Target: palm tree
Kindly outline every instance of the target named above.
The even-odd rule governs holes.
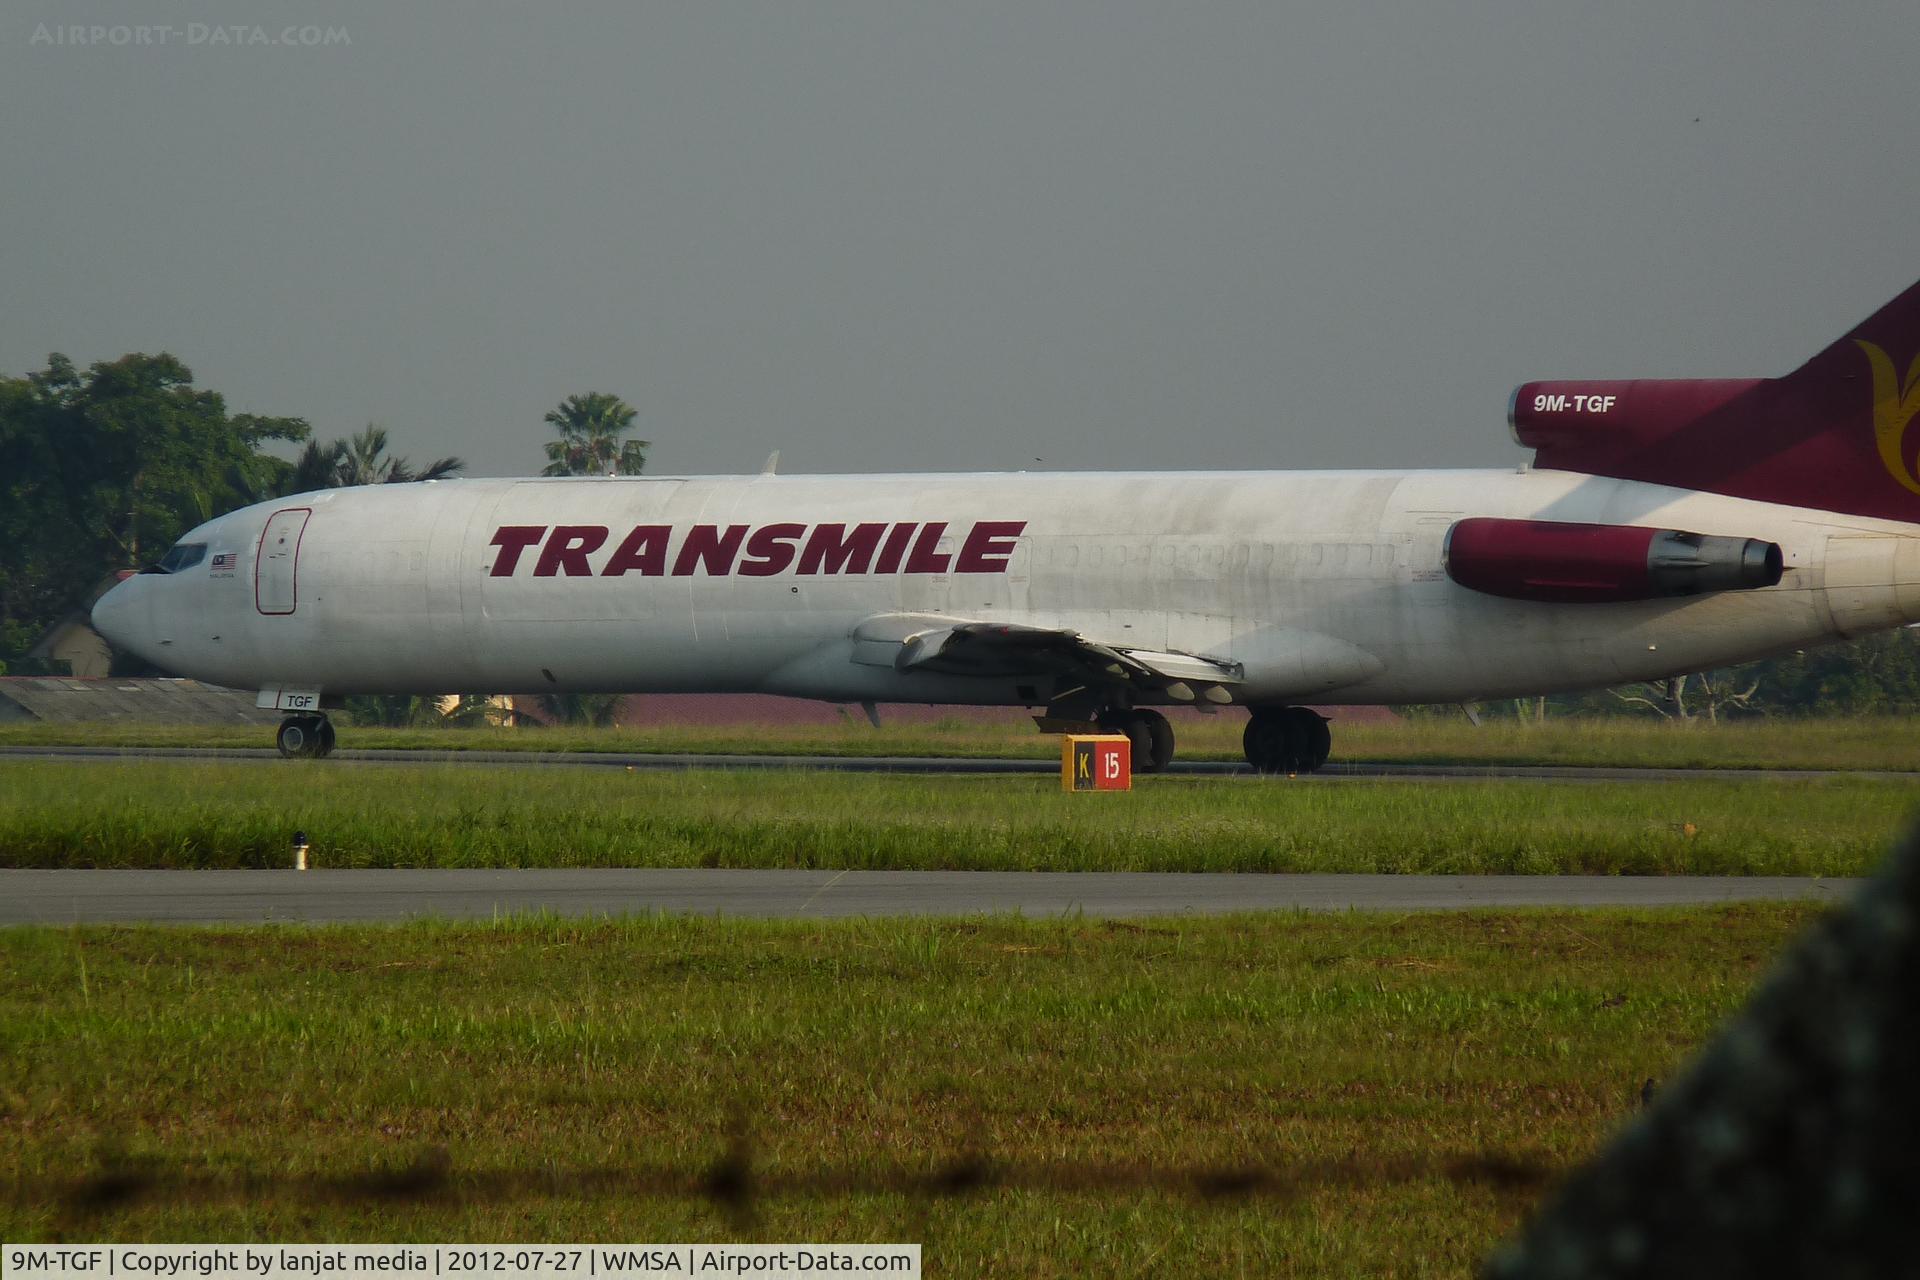
[[[426,727],[438,724],[441,719],[436,698],[422,695],[354,695],[347,698],[345,710],[355,725],[366,727]]]
[[[464,468],[464,462],[455,456],[438,459],[418,471],[413,470],[406,458],[387,454],[388,431],[383,427],[370,423],[365,430],[340,443],[344,445],[339,468],[341,486],[421,481],[449,477]]]
[[[346,711],[356,725],[399,728],[410,727],[460,728],[506,724],[511,721],[511,714],[485,695],[460,695],[450,706],[446,697],[435,695],[354,695],[346,698]]]
[[[348,438],[325,443],[310,439],[296,461],[292,473],[293,491],[387,483],[400,483],[447,478],[464,469],[465,462],[457,457],[439,458],[416,472],[406,458],[387,454],[389,438],[386,428],[370,423],[366,429]]]
[[[614,694],[565,693],[538,695],[538,704],[553,724],[583,727],[607,727],[612,726],[624,700],[624,695]]]
[[[335,440],[324,444],[316,439],[310,439],[296,459],[288,483],[290,492],[297,493],[340,486],[339,474],[346,447],[345,441]]]
[[[611,474],[636,475],[643,471],[646,451],[651,441],[620,438],[632,428],[637,411],[617,396],[596,392],[568,397],[542,419],[558,432],[560,438],[544,445],[548,463],[541,473],[550,477]]]

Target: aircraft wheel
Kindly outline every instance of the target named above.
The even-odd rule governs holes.
[[[1330,751],[1331,736],[1324,720],[1306,708],[1289,707],[1276,709],[1255,709],[1243,737],[1243,749],[1249,762],[1259,773],[1293,773],[1312,772],[1324,763]]]
[[[329,718],[322,718],[320,722],[319,739],[319,749],[315,753],[317,757],[324,758],[332,753],[336,745],[336,731]]]
[[[1136,761],[1136,768],[1144,772],[1160,772],[1165,770],[1174,757],[1176,744],[1174,730],[1164,714],[1151,710],[1137,710],[1132,714],[1135,721],[1145,726],[1150,742],[1150,750],[1143,762]]]
[[[1256,709],[1251,715],[1243,735],[1243,748],[1246,758],[1256,771],[1263,774],[1291,772],[1292,753],[1286,718],[1274,712]]]
[[[1139,713],[1129,711],[1113,713],[1099,718],[1096,723],[1103,732],[1126,736],[1130,739],[1132,767],[1136,773],[1154,772],[1152,732]]]
[[[1304,708],[1292,708],[1297,712],[1306,747],[1302,764],[1303,771],[1316,771],[1328,761],[1331,749],[1331,734],[1327,720],[1316,713]]]
[[[324,717],[292,716],[284,719],[276,734],[276,745],[282,756],[290,758],[312,758],[323,754],[324,731],[331,727]]]

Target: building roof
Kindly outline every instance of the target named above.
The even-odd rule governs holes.
[[[59,677],[0,677],[0,721],[59,723],[98,721],[192,724],[276,724],[281,716],[277,711],[256,709],[254,693],[222,688],[186,679],[75,678]]]
[[[102,577],[88,591],[80,603],[52,623],[24,656],[34,659],[44,659],[54,656],[53,650],[66,632],[76,625],[91,632],[91,608],[97,601],[116,585],[135,575],[136,570],[118,570]]]

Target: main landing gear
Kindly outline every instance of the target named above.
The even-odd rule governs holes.
[[[318,758],[327,756],[334,748],[336,739],[334,727],[324,714],[301,714],[286,717],[278,728],[276,744],[280,753],[287,758]]]
[[[1152,773],[1164,770],[1172,760],[1175,750],[1175,736],[1171,725],[1163,714],[1149,709],[1128,709],[1103,712],[1096,719],[1097,726],[1105,733],[1124,735],[1130,739],[1133,771],[1140,773]]]
[[[1262,774],[1312,772],[1325,764],[1330,753],[1331,736],[1326,719],[1304,707],[1254,708],[1243,738],[1243,746],[1247,761]]]

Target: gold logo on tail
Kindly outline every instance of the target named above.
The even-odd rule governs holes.
[[[1920,355],[1910,364],[1903,383],[1899,378],[1893,360],[1876,344],[1856,339],[1856,343],[1867,356],[1872,371],[1874,428],[1879,455],[1887,471],[1908,490],[1920,495],[1920,486],[1902,446],[1907,427],[1920,412]]]

